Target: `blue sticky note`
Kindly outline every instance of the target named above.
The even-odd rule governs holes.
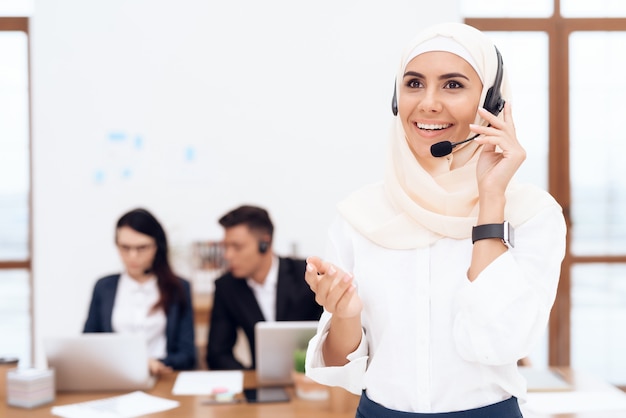
[[[190,146],[186,148],[185,153],[185,160],[189,162],[193,161],[195,158],[195,148]]]
[[[95,171],[93,176],[94,182],[98,183],[102,183],[104,181],[105,175],[104,171],[100,169]]]
[[[126,134],[123,132],[110,132],[109,135],[109,140],[112,141],[122,141],[126,140]]]
[[[132,170],[129,168],[124,168],[121,174],[122,178],[127,179],[129,179],[132,175]]]

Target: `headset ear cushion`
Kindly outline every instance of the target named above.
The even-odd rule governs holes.
[[[499,92],[494,92],[494,87],[490,87],[486,95],[485,102],[483,107],[488,111],[493,114],[497,116],[502,110],[504,106],[505,101],[500,96]]]
[[[262,254],[266,253],[269,247],[269,243],[266,241],[260,241],[259,244],[258,248],[260,253]]]
[[[504,69],[503,68],[503,62],[502,57],[497,47],[495,49],[497,60],[497,70],[493,86],[488,89],[483,107],[491,113],[497,116],[503,109],[505,102],[502,97],[501,90]]]

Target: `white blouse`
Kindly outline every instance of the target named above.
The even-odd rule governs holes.
[[[465,410],[488,405],[515,396],[523,403],[526,395],[526,382],[517,370],[517,360],[529,354],[545,331],[556,293],[565,246],[566,225],[559,207],[549,207],[515,229],[515,246],[496,259],[472,283],[466,278],[472,252],[472,240],[440,239],[428,248],[405,250],[390,250],[378,246],[357,233],[345,220],[338,218],[330,228],[327,259],[344,270],[354,274],[358,293],[363,301],[362,323],[363,331],[360,347],[347,357],[349,363],[341,367],[325,367],[321,347],[326,337],[331,315],[326,311],[322,315],[317,335],[310,341],[306,358],[307,375],[321,383],[343,387],[358,395],[364,388],[369,398],[390,409],[412,412],[431,413]]]
[[[148,352],[151,358],[160,359],[166,357],[166,338],[165,334],[166,322],[166,317],[163,309],[152,310],[153,306],[158,302],[160,295],[155,276],[145,282],[141,283],[131,278],[127,273],[123,273],[120,277],[116,292],[112,316],[112,327],[115,332],[132,334],[145,336],[148,347]]]

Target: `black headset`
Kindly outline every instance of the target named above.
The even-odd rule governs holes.
[[[263,254],[267,252],[269,247],[269,242],[267,241],[259,241],[258,248],[259,253]]]
[[[495,47],[497,58],[497,70],[494,82],[494,84],[488,89],[483,107],[491,113],[497,116],[503,109],[505,102],[501,95],[501,86],[503,78],[503,59],[497,47]],[[397,96],[396,84],[394,81],[394,90],[392,100],[392,111],[395,117],[398,113]]]

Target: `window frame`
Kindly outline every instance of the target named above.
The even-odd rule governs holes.
[[[569,37],[572,32],[587,31],[626,31],[626,18],[566,18],[560,15],[560,0],[554,0],[553,15],[545,18],[465,18],[464,22],[483,31],[539,31],[547,33],[549,53],[549,117],[548,190],[562,206],[568,230],[571,226],[571,217],[570,210],[572,201],[570,171],[570,151],[569,61]],[[548,361],[550,366],[570,366],[571,360],[571,278],[572,268],[579,263],[626,263],[626,255],[576,255],[571,252],[571,237],[568,233],[566,240],[566,254],[561,267],[561,275],[556,299],[550,316],[548,347]]]
[[[34,299],[32,269],[33,251],[32,236],[33,238],[33,205],[32,192],[33,188],[32,151],[32,99],[31,76],[31,59],[30,30],[29,32],[30,21],[28,17],[0,17],[0,31],[24,32],[27,39],[27,47],[28,113],[28,173],[29,177],[28,184],[28,230],[27,242],[28,254],[25,259],[5,260],[0,260],[0,271],[5,270],[25,270],[28,276],[29,298],[28,305],[29,303],[30,328],[29,332],[30,340],[30,350],[31,354],[30,363],[32,364],[34,360],[35,347],[34,340]]]

